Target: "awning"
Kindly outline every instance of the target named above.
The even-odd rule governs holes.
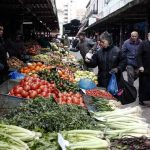
[[[86,30],[96,29],[102,27],[106,26],[110,24],[120,25],[122,23],[135,23],[142,22],[146,20],[146,18],[150,12],[150,1],[148,0],[135,0],[127,4],[123,7],[107,16],[99,20],[93,24],[89,26]]]
[[[30,22],[36,20],[41,24],[48,30],[54,30],[59,29],[58,18],[57,13],[55,0],[0,0],[0,11],[1,15],[5,15],[3,16],[10,15],[19,16],[23,18],[24,21],[26,21]]]

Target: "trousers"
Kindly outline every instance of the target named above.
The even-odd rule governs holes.
[[[134,82],[138,77],[138,69],[130,65],[127,65],[126,69],[127,71],[128,83],[132,85],[134,84]]]

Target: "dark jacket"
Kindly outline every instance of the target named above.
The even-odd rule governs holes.
[[[138,51],[138,55],[137,59],[138,63],[138,67],[142,67],[143,65],[145,73],[149,73],[150,75],[150,41],[146,40],[142,42],[139,47]]]
[[[1,69],[0,73],[3,74],[5,71],[6,73],[8,69],[7,60],[7,52],[5,43],[3,39],[1,37],[0,40],[0,59]]]
[[[94,46],[95,42],[94,43],[91,39],[85,38],[84,41],[79,41],[79,42],[76,47],[76,49],[80,51],[80,53],[83,58],[84,60],[87,53],[88,53],[90,49]]]
[[[134,43],[131,39],[127,39],[129,40],[126,40],[122,46],[122,50],[124,54],[127,58],[127,65],[131,65],[135,67],[137,67],[137,55],[139,46],[142,41],[142,40],[139,39],[135,42]]]
[[[106,88],[108,85],[109,79],[110,81],[111,74],[109,72],[114,68],[118,68],[119,71],[117,75],[117,78],[119,78],[121,74],[124,70],[126,66],[126,57],[123,56],[120,49],[118,47],[114,46],[110,46],[109,48],[105,49],[101,49],[94,54],[90,63],[91,64],[86,64],[90,66],[90,67],[94,67],[98,66],[98,80],[99,86],[104,87]]]

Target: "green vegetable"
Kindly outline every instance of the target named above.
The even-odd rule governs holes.
[[[96,129],[98,128],[97,123],[97,121],[89,116],[87,110],[79,106],[67,105],[59,105],[55,103],[53,98],[52,97],[48,100],[46,100],[42,98],[38,98],[34,100],[27,101],[24,105],[18,108],[2,118],[3,121],[9,124],[17,125],[31,130],[39,131],[43,130],[45,132],[52,132],[56,131],[57,132],[65,130],[82,129]]]
[[[23,142],[18,138],[14,137],[4,133],[0,132],[0,149],[3,150],[29,150],[29,148],[27,144]]]
[[[41,135],[41,133],[34,132],[23,128],[17,126],[9,125],[0,124],[0,132],[10,135],[14,137],[18,138],[23,141],[32,141],[32,140],[40,137]]]

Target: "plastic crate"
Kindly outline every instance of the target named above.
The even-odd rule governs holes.
[[[16,97],[14,96],[7,95],[12,88],[16,85],[17,85],[19,81],[17,80],[9,80],[5,81],[1,86],[0,84],[0,110],[11,109],[12,109],[19,106],[25,99]]]

